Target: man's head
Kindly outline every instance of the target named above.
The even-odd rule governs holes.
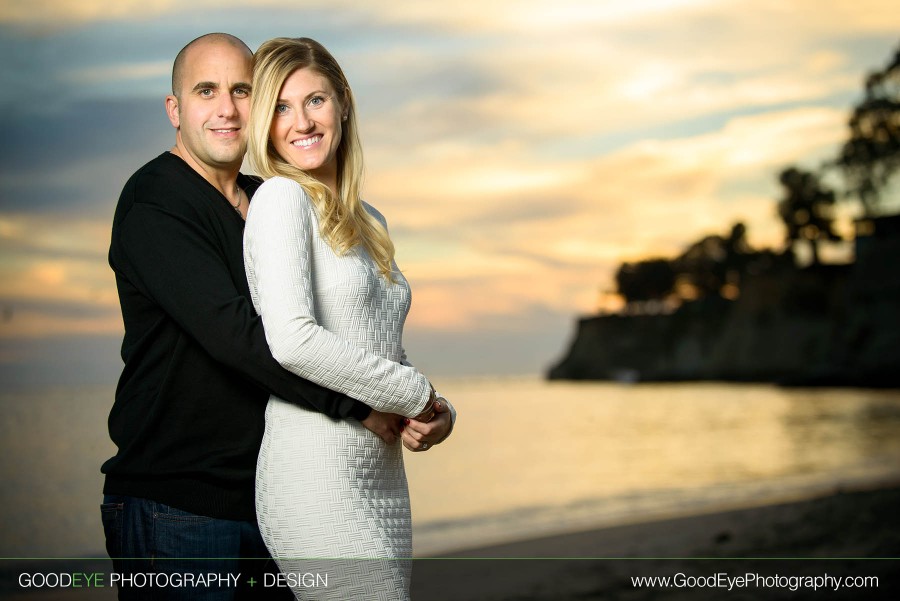
[[[172,76],[172,95],[166,97],[167,115],[176,130],[176,149],[183,159],[202,174],[236,171],[240,167],[246,147],[245,128],[249,111],[252,74],[251,70],[252,52],[241,40],[228,34],[213,33],[196,38],[181,50],[175,60]]]

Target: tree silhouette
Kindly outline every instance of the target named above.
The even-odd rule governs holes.
[[[681,300],[723,296],[725,287],[730,285],[732,295],[738,292],[741,279],[750,261],[760,254],[752,250],[746,240],[746,226],[742,223],[735,223],[727,237],[716,235],[707,236],[688,246],[683,253],[673,260],[658,258],[632,263],[623,263],[615,275],[618,292],[633,309],[641,302],[654,301],[664,301],[674,293],[678,293]]]
[[[779,181],[783,188],[783,197],[778,203],[778,212],[786,227],[786,240],[789,247],[798,242],[809,243],[813,264],[820,264],[819,246],[822,241],[838,241],[842,239],[835,228],[834,207],[839,194],[821,182],[827,170],[840,168],[843,173],[842,195],[860,199],[866,215],[873,216],[879,207],[880,196],[889,179],[900,167],[900,47],[884,70],[869,73],[865,81],[865,99],[854,109],[849,122],[850,136],[843,146],[838,157],[825,163],[815,173],[790,166],[779,173]],[[642,302],[667,300],[677,293],[681,300],[723,296],[730,298],[739,293],[743,278],[785,265],[784,260],[791,262],[790,253],[780,254],[774,251],[755,251],[748,246],[744,224],[736,223],[727,237],[716,235],[707,236],[689,246],[675,260],[654,259],[621,265],[615,276],[618,292],[632,309]]]
[[[634,263],[623,263],[617,272],[615,277],[619,294],[630,304],[647,301],[662,301],[672,292],[675,282],[675,275],[671,263],[664,259],[651,259]]]
[[[747,230],[745,224],[738,222],[733,225],[730,233],[726,241],[726,268],[727,272],[741,274],[745,271],[749,259],[755,255],[746,238]]]
[[[727,280],[729,253],[729,242],[724,237],[717,235],[710,235],[688,246],[686,250],[675,260],[675,268],[679,285],[686,285],[690,291],[690,295],[697,298],[714,297],[720,296],[721,291]]]
[[[818,243],[823,240],[835,241],[842,239],[834,229],[834,222],[832,211],[836,198],[834,191],[822,185],[817,174],[790,167],[781,172],[779,180],[784,188],[784,196],[778,205],[779,214],[786,226],[786,239],[789,245],[797,241],[805,241],[809,243],[812,251],[813,264],[819,264]]]
[[[872,215],[877,212],[881,190],[900,165],[900,47],[884,70],[874,72],[868,75],[865,82],[865,98],[854,110],[849,120],[850,138],[844,145],[835,163],[843,170],[849,193],[859,198],[867,215]]]

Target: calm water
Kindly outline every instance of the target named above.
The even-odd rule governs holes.
[[[900,477],[900,391],[824,390],[787,390],[757,385],[690,384],[626,386],[608,383],[547,383],[534,378],[437,381],[438,387],[458,408],[460,415],[454,436],[432,452],[406,456],[413,504],[416,553],[431,553],[594,526],[795,498],[831,491],[840,486],[864,486]],[[113,388],[62,390],[0,396],[0,465],[2,516],[1,557],[103,556],[103,539],[98,514],[101,482],[98,465],[114,451],[104,428]]]

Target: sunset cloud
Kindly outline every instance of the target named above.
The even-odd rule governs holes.
[[[0,337],[10,340],[65,334],[118,334],[121,327],[113,278],[105,259],[113,208],[121,186],[135,168],[172,145],[173,132],[162,110],[173,56],[185,42],[207,31],[231,31],[255,47],[269,37],[307,34],[324,42],[344,65],[357,97],[367,162],[366,198],[386,214],[398,251],[398,262],[414,286],[414,310],[408,322],[429,353],[439,354],[443,341],[481,334],[547,343],[548,333],[576,316],[610,306],[614,272],[622,261],[676,254],[703,235],[724,234],[737,220],[747,224],[751,245],[780,246],[783,235],[775,210],[778,171],[792,164],[811,169],[833,155],[846,134],[846,120],[867,71],[882,66],[896,46],[900,14],[888,1],[649,0],[636,2],[519,0],[444,4],[403,0],[386,4],[336,0],[325,9],[268,0],[122,1],[13,0],[0,6],[0,47],[13,66],[0,73],[0,120],[9,148],[0,167],[0,305],[3,309]]]
[[[105,332],[114,334],[122,329],[113,276],[105,261],[109,238],[109,224],[91,220],[76,221],[44,216],[15,215],[0,218],[0,248],[4,254],[0,265],[0,305],[2,312],[0,323],[0,337],[37,337],[50,335]]]
[[[709,234],[726,234],[731,225],[739,221],[748,226],[749,240],[758,247],[779,247],[784,233],[776,218],[777,173],[799,156],[814,162],[833,149],[844,133],[844,112],[830,109],[796,109],[747,117],[737,117],[715,132],[681,139],[640,141],[615,153],[588,161],[531,166],[525,153],[485,151],[474,163],[478,168],[468,174],[462,165],[441,161],[419,166],[412,177],[407,172],[373,178],[372,186],[387,197],[395,189],[390,212],[402,266],[417,286],[416,324],[434,328],[485,327],[498,313],[514,314],[536,305],[550,310],[588,312],[597,309],[597,290],[610,281],[620,262],[648,256],[675,256],[690,242]],[[493,178],[479,179],[483,172],[503,173],[517,165],[522,171],[521,182],[533,182],[513,190],[498,191]]]

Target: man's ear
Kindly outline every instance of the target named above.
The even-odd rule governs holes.
[[[177,97],[173,95],[168,95],[166,98],[166,113],[172,125],[177,129],[180,127],[179,106]]]

